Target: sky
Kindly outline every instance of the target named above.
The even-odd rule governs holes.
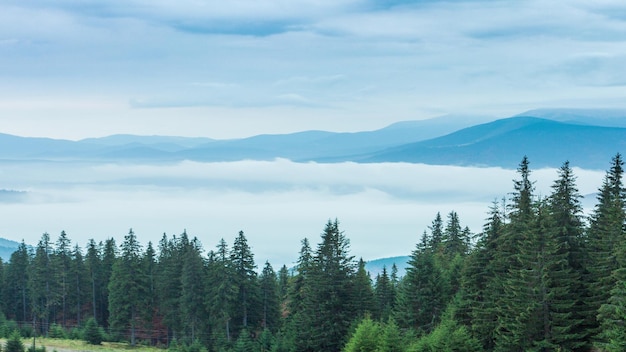
[[[619,0],[468,0],[448,1],[426,0],[204,0],[54,0],[4,0],[0,2],[0,133],[74,139],[120,134],[196,136],[222,139],[307,130],[358,131],[377,129],[398,121],[425,119],[448,114],[505,117],[538,108],[626,109],[626,2]],[[206,250],[214,247],[223,236],[230,244],[240,230],[245,231],[258,262],[294,263],[303,236],[316,243],[326,221],[337,217],[351,242],[354,254],[368,259],[409,254],[437,212],[457,211],[463,224],[478,233],[492,201],[508,196],[516,171],[493,168],[461,168],[403,164],[301,164],[279,160],[263,162],[193,163],[150,165],[24,162],[0,162],[0,236],[34,245],[45,231],[54,239],[63,230],[82,247],[90,237],[100,241],[111,236],[121,241],[131,227],[143,244],[185,231],[201,240]],[[602,179],[600,171],[577,170],[589,210]],[[557,171],[548,169],[536,171],[539,194],[547,195]]]
[[[526,0],[471,0],[449,1],[425,0],[235,0],[231,1],[89,0],[5,0],[0,3],[0,132],[20,135],[75,139],[122,133],[236,138],[263,133],[280,133],[312,129],[351,131],[376,129],[397,121],[423,119],[448,114],[482,114],[504,118],[534,108],[626,108],[626,3],[620,0]]]

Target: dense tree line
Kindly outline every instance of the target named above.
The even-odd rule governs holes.
[[[397,267],[385,268],[372,281],[363,261],[350,254],[350,243],[336,220],[327,222],[316,247],[303,238],[296,267],[282,266],[277,272],[268,261],[259,268],[243,231],[236,236],[231,246],[223,239],[206,254],[198,239],[189,237],[186,232],[174,237],[165,234],[155,248],[151,242],[143,247],[131,229],[119,246],[111,239],[98,243],[91,239],[84,250],[72,243],[64,231],[54,243],[47,233],[32,250],[23,242],[6,263],[0,262],[0,335],[9,336],[12,330],[21,328],[22,334],[75,337],[73,329],[87,332],[82,336],[98,344],[103,339],[167,346],[173,351],[380,351],[559,351],[626,351],[626,189],[623,183],[623,159],[618,153],[612,160],[597,195],[597,203],[589,217],[584,215],[574,173],[567,161],[560,167],[550,195],[536,195],[528,158],[522,158],[512,192],[501,202],[494,202],[481,232],[473,235],[453,210],[444,217],[438,213],[413,250],[405,276],[398,277]]]

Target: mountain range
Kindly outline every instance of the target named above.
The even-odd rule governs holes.
[[[447,116],[426,120],[399,122],[378,130],[348,133],[321,131],[306,131],[287,134],[260,135],[239,139],[219,140],[207,138],[188,138],[182,137],[118,135],[74,141],[43,138],[31,138],[0,134],[0,160],[57,160],[105,162],[173,162],[185,160],[202,161],[270,160],[284,158],[299,162],[400,162],[468,166],[494,166],[514,168],[524,155],[528,156],[534,168],[559,166],[568,159],[572,166],[594,169],[604,169],[614,154],[626,150],[626,110],[579,110],[553,109],[549,110],[534,110],[504,119],[476,116]]]
[[[12,253],[16,251],[20,243],[3,238],[0,237],[0,259],[4,262],[8,262],[10,258]]]

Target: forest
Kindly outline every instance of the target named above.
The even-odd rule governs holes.
[[[8,337],[16,331],[24,337],[39,336],[87,339],[96,344],[103,340],[158,346],[171,351],[272,351],[276,352],[343,351],[348,352],[493,351],[626,351],[626,189],[623,183],[623,159],[619,153],[612,158],[598,192],[595,207],[585,215],[573,170],[567,161],[559,168],[548,196],[535,195],[529,158],[522,158],[510,193],[490,206],[481,232],[473,233],[462,225],[459,215],[453,211],[443,216],[439,212],[415,244],[406,274],[400,277],[394,265],[371,279],[364,262],[350,253],[350,243],[338,220],[328,220],[316,245],[303,238],[296,266],[274,269],[268,261],[258,266],[244,233],[240,231],[231,245],[223,239],[206,252],[198,239],[185,233],[175,236],[163,235],[159,243],[142,245],[131,228],[120,245],[112,238],[97,242],[92,239],[83,250],[63,231],[55,241],[46,232],[34,249],[22,243],[6,263],[0,260],[0,337]]]

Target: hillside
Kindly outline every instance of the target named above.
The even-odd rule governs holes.
[[[527,114],[551,117],[517,116],[488,122],[486,117],[445,116],[428,120],[400,122],[378,130],[348,133],[321,131],[305,131],[287,134],[268,134],[239,139],[221,140],[167,136],[146,136],[118,135],[74,141],[22,137],[0,134],[0,159],[10,161],[32,160],[149,163],[176,162],[186,160],[206,162],[249,160],[269,160],[283,158],[298,162],[314,161],[319,163],[340,162],[404,162],[443,165],[516,167],[522,156],[528,155],[534,167],[559,167],[566,159],[574,166],[603,170],[607,161],[616,153],[626,151],[626,125],[621,111],[535,110]]]
[[[548,167],[558,167],[562,162],[569,160],[573,166],[595,169],[603,169],[610,158],[617,153],[626,151],[626,128],[593,126],[558,122],[534,117],[519,116],[496,121],[464,129],[442,137],[392,148],[370,155],[363,156],[359,161],[366,162],[405,162],[448,165],[471,166],[499,166],[513,169],[524,154],[528,156],[535,168]]]
[[[171,136],[151,136],[117,135],[99,138],[90,138],[76,141],[21,137],[4,134],[0,134],[0,159],[9,160],[68,160],[152,162],[191,160],[200,161],[229,161],[249,159],[260,160],[271,160],[277,158],[285,158],[297,161],[315,161],[349,155],[356,155],[375,152],[387,148],[437,137],[477,123],[491,120],[487,117],[457,116],[445,116],[426,120],[400,122],[378,130],[348,133],[321,131],[305,131],[286,134],[260,135],[239,139],[217,140],[206,138],[191,138]]]
[[[3,262],[8,262],[10,258],[12,253],[18,248],[19,244],[18,242],[13,241],[3,238],[0,237],[0,258],[1,258]]]
[[[366,262],[365,268],[372,278],[375,279],[377,275],[382,273],[384,267],[386,268],[388,275],[391,275],[391,267],[395,264],[398,270],[398,277],[402,277],[406,274],[406,270],[408,266],[409,256],[399,256],[397,257],[383,258],[371,260]]]

